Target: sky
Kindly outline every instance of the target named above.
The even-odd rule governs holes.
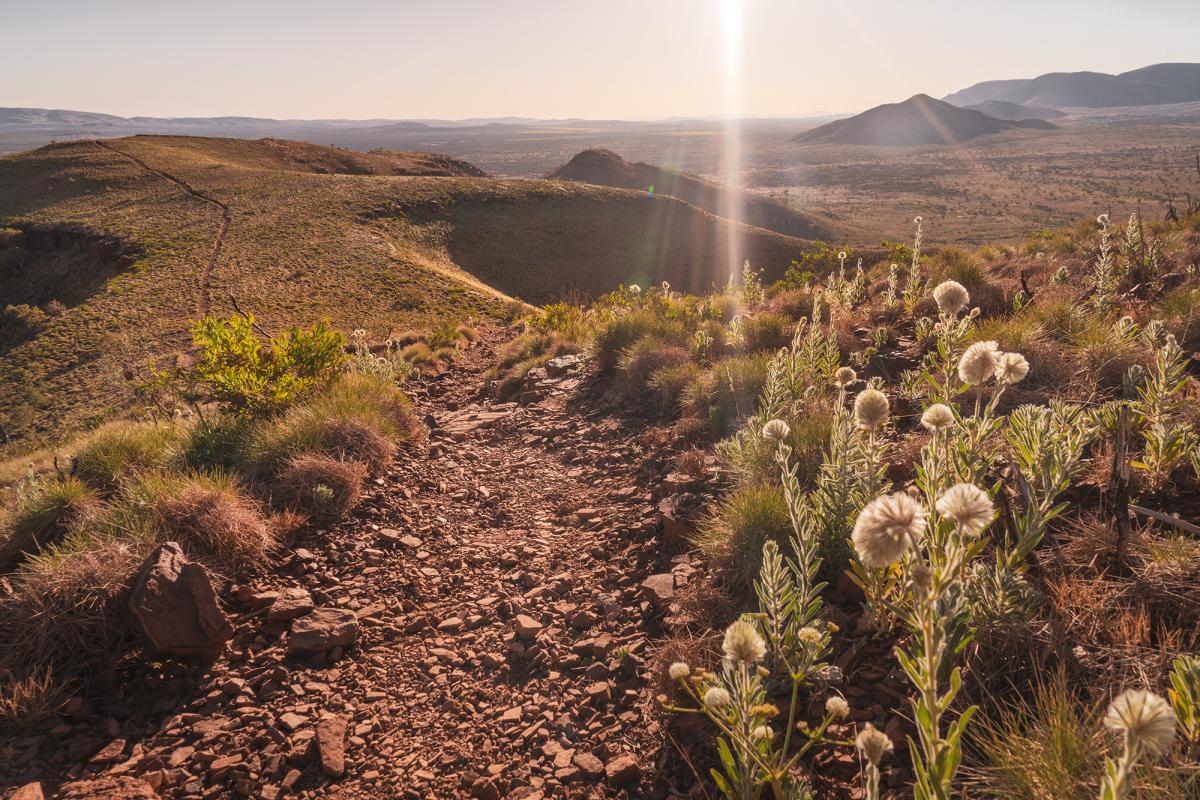
[[[982,80],[1028,77],[1051,71],[1119,72],[1163,61],[1200,61],[1200,3],[1183,0],[1090,0],[722,0],[347,0],[329,1],[230,0],[0,0],[0,106],[60,108],[134,116],[256,116],[282,118],[461,118],[519,116],[546,118],[639,119],[730,114],[764,116],[856,111],[924,92],[938,97]]]

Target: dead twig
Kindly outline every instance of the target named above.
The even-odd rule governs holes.
[[[1200,537],[1200,526],[1187,522],[1171,516],[1165,513],[1137,505],[1129,504],[1128,509],[1138,514],[1144,515],[1192,534]]]

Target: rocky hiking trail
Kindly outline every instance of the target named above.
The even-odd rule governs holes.
[[[15,743],[0,758],[0,779],[14,768],[28,779],[100,779],[106,785],[178,798],[251,797],[423,798],[664,797],[692,786],[696,778],[658,723],[654,652],[675,587],[688,581],[689,560],[663,549],[658,501],[677,476],[668,476],[667,452],[652,426],[599,386],[581,356],[562,357],[533,375],[521,403],[495,404],[482,398],[483,376],[504,334],[487,332],[449,371],[409,387],[430,434],[403,453],[388,474],[375,480],[351,518],[328,530],[308,529],[280,556],[277,570],[221,594],[236,629],[228,650],[209,670],[133,666],[98,705],[77,702],[65,712],[54,747]],[[50,763],[21,759],[23,746]]]

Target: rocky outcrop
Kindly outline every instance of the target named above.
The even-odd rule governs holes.
[[[228,619],[218,604],[207,571],[202,565],[189,561],[177,543],[169,542],[158,547],[149,555],[136,576],[130,601],[130,608],[140,630],[158,654],[183,659],[205,659],[217,656],[233,632]]]

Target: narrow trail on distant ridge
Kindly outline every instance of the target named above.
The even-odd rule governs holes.
[[[145,170],[176,185],[192,198],[218,208],[221,214],[220,225],[207,261],[203,267],[198,281],[196,306],[198,317],[208,316],[210,305],[210,282],[223,246],[230,220],[230,210],[228,205],[198,190],[182,178],[150,166],[141,159],[110,144],[101,140],[94,140],[96,145],[126,159]]]

